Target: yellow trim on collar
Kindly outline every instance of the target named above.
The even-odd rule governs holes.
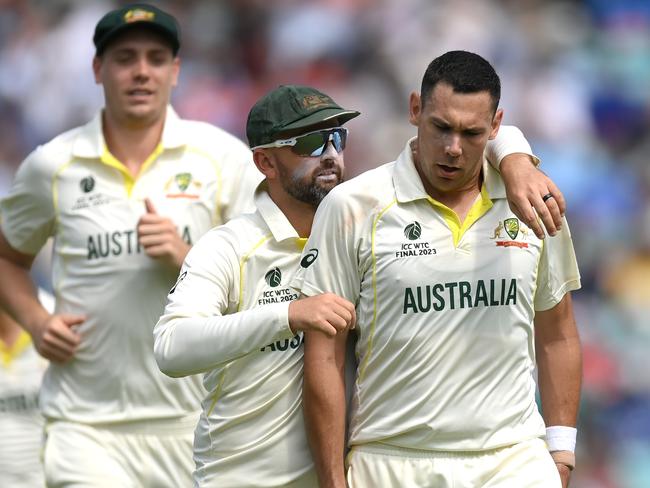
[[[302,251],[304,248],[308,240],[308,238],[303,238],[299,237],[297,238],[296,239],[296,244],[298,248]]]
[[[140,167],[137,175],[133,176],[128,170],[125,165],[112,155],[106,145],[104,147],[103,152],[100,158],[101,162],[117,170],[122,173],[127,194],[130,197],[136,181],[153,163],[159,155],[163,152],[164,147],[161,141]]]
[[[23,351],[31,345],[32,341],[28,333],[21,330],[21,332],[17,339],[12,346],[8,346],[4,341],[0,339],[0,362],[4,367],[8,367]]]
[[[431,197],[426,197],[430,204],[439,211],[447,224],[452,234],[453,242],[454,246],[457,247],[462,237],[467,230],[493,206],[493,203],[489,196],[485,183],[482,184],[481,191],[476,200],[470,209],[464,221],[461,223],[457,213],[445,205]]]

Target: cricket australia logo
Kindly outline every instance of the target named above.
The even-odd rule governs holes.
[[[153,21],[156,13],[141,9],[137,8],[129,11],[125,13],[123,18],[126,23],[130,23],[140,21]]]
[[[419,222],[415,221],[408,225],[404,229],[404,234],[407,239],[412,240],[417,240],[421,235],[422,230]]]
[[[303,256],[300,262],[301,267],[304,268],[308,268],[315,261],[318,256],[319,253],[317,249],[313,248],[312,248]]]
[[[281,284],[282,274],[279,268],[275,267],[269,271],[265,275],[265,279],[267,283],[270,287],[276,287]]]
[[[191,173],[187,172],[182,172],[175,175],[168,180],[165,185],[164,188],[167,198],[179,198],[198,199],[199,197],[198,191],[199,191],[202,185],[200,182],[196,181]],[[195,190],[195,192],[189,191],[187,190]]]
[[[192,176],[191,173],[178,173],[174,178],[176,184],[178,188],[181,192],[185,192],[189,186],[192,180]]]
[[[89,193],[90,192],[94,189],[95,185],[95,179],[90,175],[88,176],[83,178],[80,182],[80,186],[81,190],[85,193]]]
[[[505,230],[512,240],[515,240],[519,232],[519,220],[516,218],[508,218],[503,221]]]
[[[528,235],[528,228],[520,224],[520,222],[517,218],[513,217],[499,221],[490,238],[493,239],[501,239],[506,236],[501,235],[504,231],[511,240],[510,241],[504,240],[497,240],[496,245],[500,247],[513,247],[526,248],[528,247],[528,243],[522,241],[526,239]],[[517,237],[521,237],[519,241],[517,241]]]
[[[326,107],[330,105],[332,101],[329,97],[322,95],[305,95],[302,100],[302,104],[305,109],[311,110],[316,109],[322,107]]]

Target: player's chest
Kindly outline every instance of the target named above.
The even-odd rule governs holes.
[[[389,275],[395,283],[400,282],[411,284],[429,283],[433,280],[444,283],[477,277],[494,278],[528,275],[536,269],[542,248],[542,243],[529,228],[515,217],[504,204],[498,204],[467,228],[455,227],[429,205],[412,205],[407,208],[397,207],[377,221],[366,252],[370,256],[371,267],[378,276]]]
[[[298,266],[300,255],[300,249],[289,242],[287,245],[277,245],[265,248],[260,252],[243,260],[241,265],[240,286],[243,300],[241,306],[245,309],[276,303],[289,302],[298,298],[298,292],[290,286]]]
[[[136,177],[97,161],[86,162],[75,162],[55,177],[53,183],[53,194],[56,217],[63,229],[67,227],[73,230],[99,231],[103,230],[124,231],[131,230],[145,211],[145,199],[149,199],[158,214],[171,218],[175,222],[184,222],[205,219],[209,222],[215,210],[215,195],[218,185],[218,174],[208,165],[196,163],[187,164],[176,161],[160,161]]]

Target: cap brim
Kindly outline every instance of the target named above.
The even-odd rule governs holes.
[[[339,118],[338,123],[342,124],[359,115],[360,115],[360,112],[351,110],[329,108],[313,113],[308,116],[285,126],[281,130],[281,132],[307,127],[336,118]]]

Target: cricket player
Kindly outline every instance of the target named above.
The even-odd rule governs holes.
[[[500,80],[491,65],[478,55],[455,50],[436,58],[425,72],[420,93],[410,97],[410,121],[418,130],[395,161],[367,172],[335,188],[319,207],[295,283],[307,297],[332,292],[356,304],[357,357],[359,362],[353,387],[347,475],[344,466],[346,404],[344,400],[344,351],[349,328],[333,336],[307,330],[305,337],[304,404],[307,429],[321,487],[436,487],[545,488],[567,486],[573,465],[581,370],[580,343],[572,312],[570,291],[580,288],[580,278],[566,220],[554,237],[540,238],[508,206],[503,180],[484,159],[485,145],[498,134],[503,113],[499,108]],[[534,370],[538,365],[542,415],[536,406]],[[552,193],[539,198],[551,201]]]
[[[171,92],[178,80],[180,38],[176,19],[158,8],[144,4],[132,4],[107,13],[96,26],[93,40],[97,51],[92,63],[96,83],[103,85],[105,108],[90,122],[61,135],[32,152],[21,165],[8,195],[0,204],[0,303],[31,336],[38,353],[53,361],[45,376],[39,400],[47,422],[44,455],[46,481],[49,487],[79,486],[175,488],[191,485],[193,432],[204,392],[198,378],[171,379],[160,373],[153,356],[152,326],[162,312],[166,296],[191,245],[206,231],[253,207],[253,191],[260,179],[253,165],[250,150],[240,140],[209,124],[180,119],[169,105]],[[52,280],[56,298],[55,314],[50,314],[38,302],[28,273],[34,258],[49,237],[54,239]]]
[[[203,411],[195,433],[194,455],[196,460],[195,487],[316,487],[317,481],[303,426],[301,399],[303,360],[303,331],[312,330],[329,337],[342,332],[355,323],[353,302],[328,293],[297,301],[298,293],[289,286],[297,269],[319,258],[315,250],[299,257],[312,228],[313,215],[322,198],[344,178],[343,154],[349,133],[343,124],[360,113],[340,107],[331,97],[313,88],[287,84],[269,92],[255,104],[248,115],[247,134],[256,166],[265,178],[256,191],[257,212],[233,220],[205,235],[191,250],[170,293],[164,313],[154,328],[154,351],[161,370],[173,378],[202,372],[208,393],[203,402]],[[516,129],[510,132],[510,141],[502,139],[492,146],[491,158],[498,162],[510,153],[530,153],[530,148]],[[534,168],[525,159],[512,166]]]
[[[0,309],[0,433],[0,486],[16,488],[32,488],[44,486],[43,469],[40,458],[43,429],[43,419],[38,406],[38,394],[44,373],[48,362],[37,353],[28,334],[4,312]],[[39,289],[39,299],[46,309],[53,310],[54,299],[47,291]]]

